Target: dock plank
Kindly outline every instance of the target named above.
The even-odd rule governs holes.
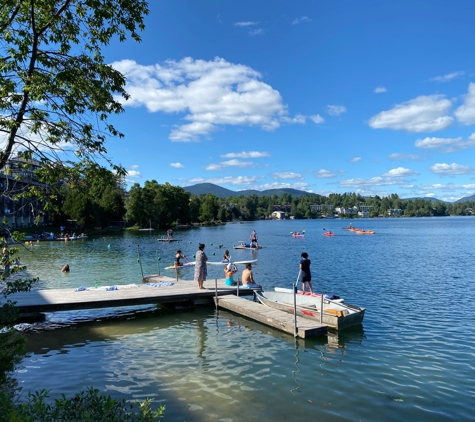
[[[229,295],[224,297],[217,297],[218,306],[219,306],[267,325],[271,326],[287,333],[294,334],[294,316],[285,312],[277,310],[244,298]],[[308,319],[301,317],[297,317],[297,331],[298,337],[304,338],[312,336],[320,336],[327,334],[327,326],[322,324],[316,323]]]

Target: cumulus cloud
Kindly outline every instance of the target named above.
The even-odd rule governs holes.
[[[428,168],[432,173],[442,175],[460,175],[475,174],[475,169],[469,166],[465,166],[454,163],[450,164],[442,163],[438,163]]]
[[[243,27],[247,27],[256,25],[260,22],[245,21],[241,21],[243,22],[238,22],[234,23],[234,26]]]
[[[450,111],[452,102],[441,95],[432,95],[430,96],[420,96],[412,100],[398,104],[390,110],[384,111],[372,117],[369,121],[369,126],[375,129],[382,129],[405,130],[411,132],[432,132],[445,129],[452,125],[454,118],[446,114]]]
[[[347,111],[345,106],[339,105],[327,105],[326,108],[326,112],[331,116],[338,116]]]
[[[350,158],[349,161],[352,162],[357,162],[361,161],[361,157],[352,157],[354,158]]]
[[[424,190],[442,190],[447,191],[464,190],[471,191],[475,189],[475,184],[463,184],[459,185],[457,184],[449,183],[447,184],[435,184],[427,185],[419,187],[419,189]],[[453,199],[455,200],[460,199],[460,197],[456,198]],[[469,194],[472,192],[468,192],[465,194]]]
[[[381,175],[384,177],[402,177],[415,175],[419,175],[420,174],[416,171],[401,167],[397,167],[399,168],[392,169]]]
[[[291,172],[282,172],[280,173],[273,173],[273,178],[282,179],[301,179],[303,178],[301,174],[299,174]]]
[[[221,155],[222,158],[257,158],[270,157],[270,155],[268,152],[250,151],[243,151],[241,152],[233,152]]]
[[[206,170],[221,170],[226,167],[234,167],[241,168],[249,166],[253,164],[252,162],[246,162],[240,161],[236,159],[231,159],[233,160],[230,160],[215,164],[211,164],[205,167]]]
[[[188,123],[176,125],[169,137],[172,141],[183,142],[198,141],[200,137],[208,135],[226,125],[243,126],[256,126],[269,131],[275,130],[284,121],[293,121],[288,115],[288,111],[278,91],[262,81],[261,74],[247,66],[231,63],[219,57],[211,61],[197,60],[188,57],[179,61],[169,60],[162,64],[143,66],[132,60],[124,60],[111,64],[127,77],[127,92],[131,95],[129,100],[117,98],[124,106],[135,107],[145,106],[150,112],[160,112],[178,115]],[[299,117],[294,119],[299,122],[303,119]]]
[[[446,138],[428,137],[421,139],[416,140],[415,147],[428,149],[432,149],[439,148],[441,153],[447,153],[464,150],[468,148],[472,148],[475,147],[475,132],[466,140],[468,141],[463,141],[462,137],[452,138]]]
[[[127,176],[131,178],[140,178],[141,176],[140,172],[136,170],[127,170]]]
[[[440,76],[437,76],[430,79],[431,81],[438,82],[447,82],[459,77],[463,76],[466,73],[463,71],[457,71],[451,73]]]
[[[308,22],[308,23],[312,22],[312,20],[306,16],[302,16],[301,18],[296,18],[292,21],[292,25],[298,25],[304,22]]]
[[[211,183],[220,185],[225,184],[236,186],[250,185],[256,182],[257,178],[254,176],[244,176],[234,177],[229,176],[221,178],[193,178],[188,180],[188,183],[192,184],[203,183]]]
[[[383,86],[379,86],[375,88],[373,92],[376,93],[383,93],[387,92],[387,89]]]
[[[392,178],[390,177],[374,177],[370,179],[363,179],[361,178],[344,180],[339,182],[340,187],[345,188],[364,188],[372,186],[382,186],[395,185],[406,184],[407,182],[403,179],[399,177]]]
[[[475,83],[470,83],[468,89],[468,93],[463,96],[464,100],[464,104],[456,109],[455,113],[454,113],[456,117],[459,122],[465,125],[470,125],[475,124]]]
[[[259,29],[254,29],[249,31],[249,34],[254,36],[255,35],[261,35],[265,33],[265,30],[261,28],[257,28]]]
[[[301,190],[306,190],[309,185],[307,183],[303,182],[299,182],[291,184],[287,183],[283,183],[275,182],[274,183],[270,183],[259,185],[253,186],[253,189],[259,190],[259,191],[271,189],[280,189],[287,188]]]
[[[416,155],[408,154],[395,153],[388,155],[387,159],[388,158],[390,160],[399,161],[410,160],[415,161],[419,161],[420,159],[420,157]]]
[[[325,121],[323,117],[318,114],[317,115],[309,116],[309,120],[310,119],[316,124],[323,124]]]
[[[177,162],[175,163],[170,163],[169,166],[175,168],[184,168],[184,167],[181,163]]]
[[[323,169],[317,170],[319,171],[314,172],[315,177],[320,178],[332,178],[336,176],[334,173],[328,170]]]

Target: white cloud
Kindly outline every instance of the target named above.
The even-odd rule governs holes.
[[[234,23],[234,26],[243,27],[247,27],[256,25],[260,22],[244,21],[242,22],[238,22]]]
[[[445,75],[439,76],[434,77],[430,79],[431,81],[438,82],[446,82],[459,77],[463,76],[466,73],[463,71],[457,71]]]
[[[458,121],[466,125],[470,125],[475,124],[475,83],[470,83],[468,89],[468,93],[463,96],[464,100],[464,104],[456,109],[455,113],[454,113]]]
[[[133,169],[138,169],[139,167],[139,165],[138,165],[134,164],[136,165],[131,165],[130,168]]]
[[[281,173],[273,173],[273,177],[279,179],[301,179],[303,178],[301,174],[299,174],[291,172],[283,172]]]
[[[413,170],[401,167],[397,167],[399,168],[392,169],[381,175],[384,177],[402,177],[415,175],[419,175],[419,173]]]
[[[254,36],[255,35],[261,35],[265,33],[265,30],[261,28],[257,29],[256,29],[249,31],[249,34]]]
[[[232,159],[232,160],[225,161],[217,164],[211,164],[205,167],[206,170],[221,170],[226,167],[236,167],[241,168],[249,166],[253,164],[252,162],[246,162],[240,161],[236,159]]]
[[[438,163],[428,168],[432,173],[442,175],[460,175],[475,174],[475,169],[469,166],[465,166],[454,163],[450,164],[442,163]]]
[[[208,61],[185,58],[180,61],[169,60],[162,64],[143,66],[131,60],[125,60],[113,63],[113,66],[127,77],[127,91],[131,96],[129,100],[117,98],[124,106],[137,107],[144,106],[151,112],[162,112],[172,114],[181,114],[180,118],[190,123],[175,126],[169,137],[172,141],[183,142],[197,141],[202,136],[206,136],[226,125],[243,126],[257,126],[265,130],[272,131],[279,127],[282,121],[288,118],[288,112],[279,93],[269,85],[261,81],[261,74],[247,66],[232,63],[220,58]]]
[[[206,183],[211,183],[220,185],[227,184],[235,186],[250,185],[256,182],[257,178],[253,176],[251,177],[245,177],[241,176],[237,177],[232,177],[229,176],[221,178],[193,178],[188,180],[189,184]]]
[[[423,139],[417,139],[415,143],[415,147],[429,149],[440,148],[440,152],[447,153],[464,150],[468,148],[475,148],[475,133],[471,134],[467,141],[463,141],[462,137],[454,138],[447,138],[427,137]]]
[[[466,184],[458,185],[451,183],[447,183],[449,184],[435,184],[422,186],[418,189],[425,190],[444,190],[448,191],[461,190],[470,190],[468,191],[475,189],[475,184]]]
[[[228,153],[220,156],[223,158],[257,158],[270,157],[270,155],[268,152],[250,151],[243,151],[241,152],[232,153]]]
[[[280,189],[287,188],[301,190],[307,191],[306,190],[309,185],[307,183],[303,182],[299,182],[291,184],[287,183],[283,183],[275,182],[274,183],[270,183],[266,184],[253,186],[252,188],[260,191],[264,190],[273,189]]]
[[[140,172],[136,170],[127,170],[127,176],[131,178],[140,178],[141,176]]]
[[[375,129],[382,129],[405,130],[411,132],[432,132],[445,129],[452,125],[453,121],[453,117],[446,115],[450,110],[452,102],[441,95],[433,95],[429,96],[420,96],[412,100],[398,104],[390,110],[384,111],[372,117],[369,121],[369,126]]]
[[[383,86],[379,86],[375,88],[373,92],[376,93],[383,93],[387,92],[387,89]]]
[[[354,157],[348,160],[351,162],[357,162],[361,161],[361,157]]]
[[[315,177],[320,178],[332,178],[336,176],[334,173],[328,170],[323,169],[317,170],[319,171],[314,172]]]
[[[399,161],[410,160],[415,161],[419,161],[420,159],[420,157],[416,155],[409,154],[393,153],[394,154],[390,154],[387,158],[390,160]]]
[[[301,18],[296,18],[292,21],[292,25],[298,25],[302,23],[303,22],[308,22],[308,23],[312,22],[312,20],[306,16],[302,16]]]
[[[347,111],[345,106],[337,105],[327,105],[326,107],[326,111],[329,115],[334,116],[338,116]]]
[[[318,114],[317,115],[309,116],[309,120],[310,119],[316,124],[323,124],[325,121],[323,117]]]
[[[287,123],[304,124],[306,123],[306,119],[307,117],[300,114],[298,114],[293,117],[294,118],[288,117],[283,117],[282,120],[283,121]]]
[[[181,163],[177,162],[175,163],[170,163],[169,166],[175,168],[184,168],[184,167]]]
[[[340,187],[345,188],[362,188],[370,186],[384,186],[393,185],[406,184],[407,182],[403,179],[399,177],[394,178],[386,177],[387,178],[379,177],[374,177],[370,179],[364,179],[360,178],[356,179],[350,179],[343,181],[339,182]]]

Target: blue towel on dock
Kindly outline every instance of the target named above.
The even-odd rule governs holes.
[[[118,290],[118,287],[114,285],[115,286],[111,286],[104,289],[107,291],[111,291]]]
[[[84,291],[88,289],[84,286],[81,286],[75,289],[76,292],[80,291]]]
[[[174,282],[161,282],[157,283],[147,283],[144,285],[151,287],[157,287],[170,286],[174,285]]]

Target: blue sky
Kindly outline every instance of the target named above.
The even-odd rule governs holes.
[[[475,2],[466,0],[333,1],[196,1],[152,1],[141,43],[113,43],[105,49],[106,59],[127,76],[130,100],[124,103],[125,113],[111,120],[127,136],[107,144],[110,157],[129,171],[128,182],[142,184],[147,180],[181,186],[209,182],[234,190],[288,187],[321,194],[350,192],[384,196],[395,193],[404,198],[419,196],[453,201],[475,193],[475,34],[473,22]]]

